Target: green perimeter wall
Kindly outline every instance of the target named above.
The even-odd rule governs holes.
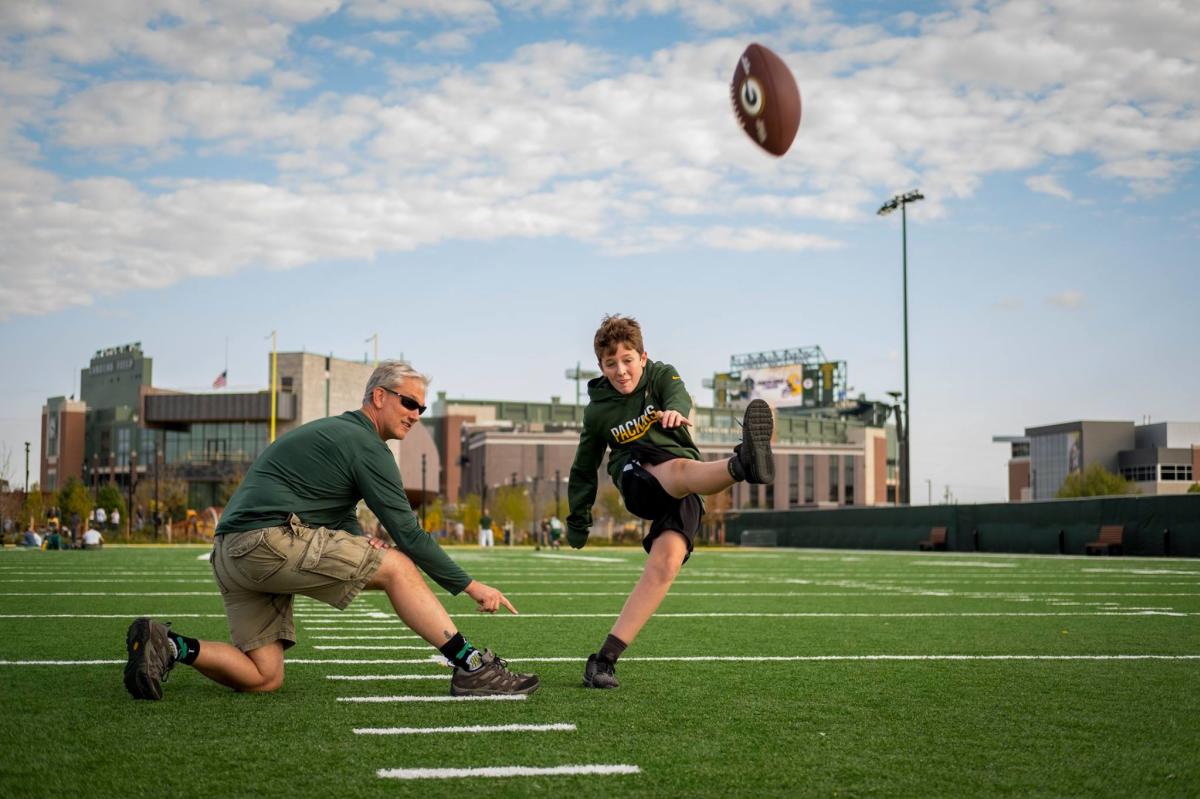
[[[1161,555],[1200,556],[1200,494],[1164,496],[1112,497],[1018,503],[773,511],[747,510],[728,513],[726,542],[739,544],[743,530],[773,530],[777,546],[864,549],[918,549],[919,542],[928,538],[932,527],[947,527],[947,551],[1084,554],[1085,545],[1097,539],[1100,525],[1121,524],[1125,526],[1124,555]]]

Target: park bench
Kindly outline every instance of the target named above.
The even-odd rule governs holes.
[[[919,542],[919,550],[946,550],[947,527],[935,527],[931,529],[929,539]]]
[[[1085,553],[1089,555],[1094,554],[1121,554],[1122,549],[1124,529],[1123,525],[1103,525],[1100,529],[1099,538],[1095,541],[1085,544]]]

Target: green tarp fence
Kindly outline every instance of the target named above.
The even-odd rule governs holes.
[[[761,510],[732,511],[727,516],[726,542],[740,543],[743,532],[752,531],[748,539],[767,538],[772,531],[777,546],[865,549],[917,549],[920,542],[929,538],[931,527],[947,527],[947,551],[1084,554],[1085,545],[1097,539],[1101,525],[1123,525],[1125,529],[1123,554],[1155,556],[1200,556],[1200,494],[1164,496],[1129,496],[996,504],[769,511]]]

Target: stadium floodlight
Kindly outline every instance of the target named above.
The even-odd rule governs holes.
[[[906,207],[909,203],[923,200],[925,196],[915,189],[904,194],[896,195],[883,204],[877,212],[881,216],[887,216],[898,207],[901,211],[902,217],[903,308],[904,408],[905,428],[902,437],[898,429],[900,456],[900,470],[899,503],[905,505],[910,505],[910,451],[909,442],[911,430],[910,393],[909,382],[908,343],[907,261],[906,220]]]
[[[582,381],[590,380],[600,376],[599,371],[589,370],[583,370],[579,361],[574,368],[568,368],[565,372],[566,379],[575,381],[576,387],[576,396],[575,400],[576,416],[578,416],[578,409],[580,405],[581,392],[580,385]]]

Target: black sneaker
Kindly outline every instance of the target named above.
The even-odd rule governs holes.
[[[764,400],[754,399],[748,405],[743,418],[742,443],[734,448],[738,469],[741,477],[751,484],[771,484],[774,480],[774,464],[770,444],[774,426],[771,408]]]
[[[451,683],[451,696],[483,696],[507,694],[530,694],[537,690],[540,684],[538,677],[532,674],[515,673],[507,669],[507,661],[497,657],[489,650],[484,650],[481,656],[481,667],[471,672],[456,667]]]
[[[585,687],[604,689],[614,689],[620,686],[615,676],[615,664],[601,658],[596,654],[592,654],[588,658],[585,668],[583,683]]]
[[[128,658],[124,673],[124,685],[135,699],[158,700],[162,699],[162,686],[174,664],[167,635],[169,625],[141,616],[131,624],[127,632],[127,648]]]

